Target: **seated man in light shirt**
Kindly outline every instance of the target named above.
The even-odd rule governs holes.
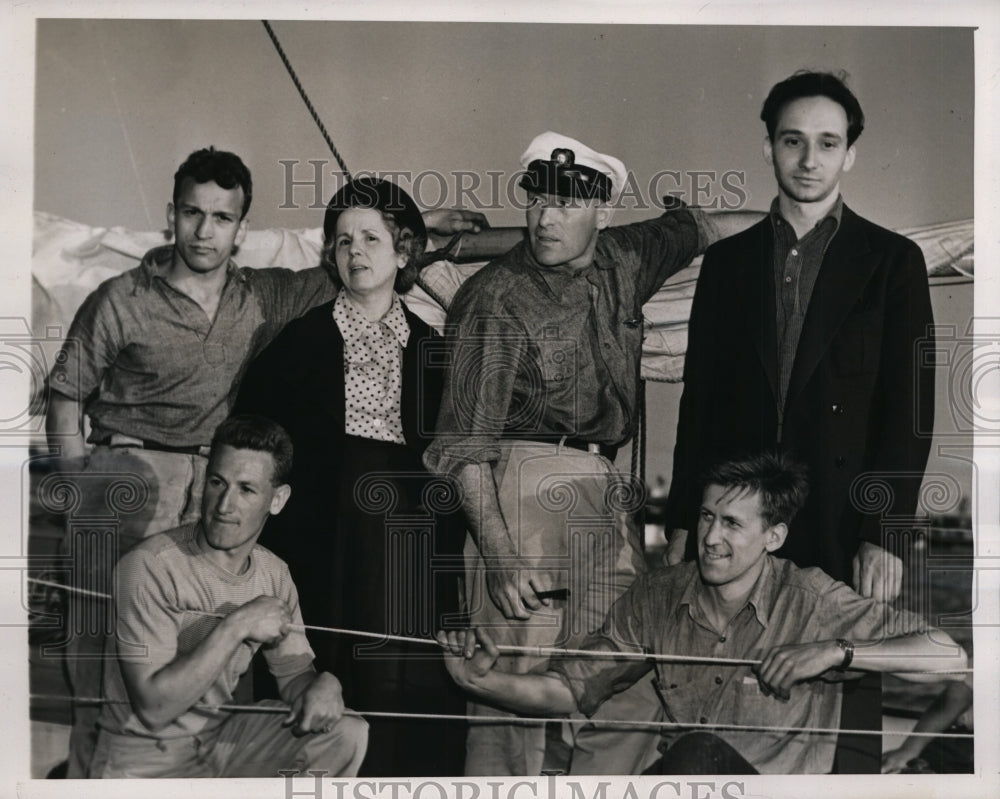
[[[946,633],[929,627],[918,617],[861,595],[816,568],[802,569],[771,554],[783,544],[790,521],[808,493],[804,470],[781,456],[765,454],[719,464],[707,472],[699,520],[697,561],[664,567],[639,577],[614,605],[601,630],[585,639],[581,648],[597,652],[671,654],[703,658],[698,663],[588,657],[553,660],[545,673],[520,675],[493,669],[499,651],[485,630],[439,633],[449,671],[458,684],[480,700],[523,715],[593,714],[605,700],[656,670],[655,686],[670,725],[664,726],[660,758],[646,773],[802,774],[831,772],[836,736],[807,731],[839,726],[842,680],[848,667],[877,672],[896,672],[910,680],[938,680],[941,676],[914,672],[966,668],[966,654]],[[717,734],[683,731],[689,725],[720,725]],[[758,666],[712,663],[715,659],[760,660]],[[726,725],[752,727],[747,730],[726,729]]]
[[[360,717],[345,715],[340,683],[332,674],[315,672],[312,652],[303,631],[296,590],[285,563],[256,543],[268,515],[281,511],[291,491],[287,481],[292,459],[292,441],[279,425],[258,415],[229,418],[219,426],[212,441],[202,502],[202,521],[148,537],[122,558],[115,572],[117,633],[113,643],[117,662],[105,669],[105,694],[96,749],[89,770],[90,777],[278,777],[280,771],[318,769],[331,776],[356,776],[366,751],[367,725]],[[251,712],[221,708],[231,702],[234,688],[258,649],[262,649],[288,710],[282,713],[280,703],[263,702]]]

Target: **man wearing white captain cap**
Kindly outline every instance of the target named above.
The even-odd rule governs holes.
[[[642,505],[642,487],[629,484],[614,468],[615,453],[635,432],[640,357],[643,334],[642,306],[665,281],[714,240],[749,225],[754,214],[706,215],[680,206],[653,220],[609,229],[613,204],[628,175],[622,162],[563,135],[547,131],[534,139],[520,160],[525,172],[519,184],[527,193],[527,239],[464,283],[449,310],[449,371],[435,439],[424,456],[429,469],[459,477],[471,534],[466,547],[467,597],[471,625],[485,627],[500,645],[568,647],[601,624],[611,604],[645,567],[631,514]],[[471,722],[465,772],[470,775],[535,775],[556,765],[542,725],[521,723]],[[570,773],[637,773],[655,753],[656,733],[577,729]],[[639,685],[603,707],[600,716],[617,719],[652,718],[660,708],[649,686]],[[547,667],[545,656],[502,657],[499,668],[518,673]],[[470,715],[497,716],[498,710],[470,704]]]

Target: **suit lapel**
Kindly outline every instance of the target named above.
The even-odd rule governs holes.
[[[779,396],[778,383],[775,292],[773,271],[773,232],[770,220],[766,217],[759,225],[758,235],[749,241],[744,253],[744,268],[737,273],[746,277],[745,281],[735,300],[746,308],[747,334],[754,347],[776,404]],[[759,301],[753,302],[754,297],[759,297]]]
[[[843,210],[840,227],[828,247],[810,300],[796,352],[786,400],[786,407],[803,388],[826,353],[834,336],[867,284],[877,264],[877,259],[871,251],[856,215],[845,206]]]

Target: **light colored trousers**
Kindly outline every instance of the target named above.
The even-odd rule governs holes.
[[[65,475],[66,481],[79,486],[79,504],[67,513],[67,552],[73,559],[74,583],[84,583],[80,587],[101,593],[110,593],[111,570],[114,565],[112,552],[121,555],[145,537],[196,521],[200,515],[207,459],[201,455],[162,452],[129,446],[95,446],[80,473]],[[101,629],[101,608],[89,606],[104,600],[74,596],[70,598],[69,628],[74,631],[66,655],[67,678],[73,696],[91,698],[101,696],[106,630]],[[81,778],[86,775],[97,737],[96,723],[101,707],[93,705],[74,706],[67,778]],[[114,546],[108,546],[101,531],[112,531]]]
[[[500,507],[518,554],[535,569],[548,572],[553,587],[569,589],[568,600],[557,600],[525,621],[506,619],[489,598],[485,583],[485,565],[471,536],[466,543],[466,598],[472,625],[486,628],[497,644],[574,648],[586,633],[599,629],[613,603],[645,568],[632,515],[644,499],[640,489],[605,457],[558,445],[533,442],[508,442],[502,459],[492,468]],[[518,717],[471,701],[465,772],[469,776],[536,776],[542,772],[547,741],[543,724],[517,721]],[[573,746],[570,774],[636,774],[656,759],[659,732],[565,723],[562,737]],[[661,708],[648,681],[642,681],[605,702],[593,719],[659,720]],[[544,671],[549,659],[535,656],[501,656],[496,668],[515,673]],[[510,722],[476,722],[475,716],[506,717]]]
[[[355,777],[366,753],[368,726],[364,720],[355,716],[342,716],[329,732],[293,736],[290,727],[282,726],[287,713],[257,712],[235,712],[219,726],[204,734],[162,741],[133,735],[121,735],[101,729],[90,767],[90,778],[156,778],[279,777],[281,771],[324,770],[327,777]],[[256,705],[280,706],[279,702],[263,701]]]

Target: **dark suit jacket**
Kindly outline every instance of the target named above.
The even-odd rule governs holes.
[[[701,495],[700,475],[708,465],[731,456],[781,448],[809,466],[811,492],[780,553],[802,566],[819,566],[836,578],[851,582],[851,561],[862,539],[881,545],[884,514],[913,515],[928,454],[933,420],[934,366],[919,363],[917,341],[930,341],[932,318],[926,269],[922,253],[914,242],[859,217],[845,206],[839,228],[826,252],[807,311],[791,375],[780,443],[778,439],[778,384],[775,289],[772,263],[773,229],[769,219],[712,246],[705,255],[692,310],[666,526],[689,529],[689,546],[694,538]]]

